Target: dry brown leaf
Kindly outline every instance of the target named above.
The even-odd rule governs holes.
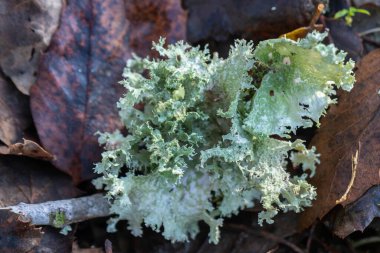
[[[143,57],[153,52],[149,49],[152,47],[152,41],[157,41],[161,36],[167,39],[167,43],[171,44],[180,40],[184,40],[186,36],[186,27],[187,15],[181,6],[181,2],[177,0],[125,0],[126,8],[126,16],[130,23],[131,27],[129,38],[129,47],[137,54]]]
[[[43,235],[40,228],[36,228],[36,227],[30,224],[30,221],[26,220],[21,216],[10,211],[6,209],[2,209],[0,212],[0,242],[1,252],[17,253],[18,252],[33,252],[37,248],[41,241]]]
[[[380,21],[379,23],[380,17],[380,5],[367,4],[359,7],[365,9],[370,12],[370,15],[358,14],[353,19],[352,28],[356,33],[360,35],[363,40],[365,52],[367,53],[375,49],[379,48],[380,44],[380,33],[379,29]]]
[[[342,20],[337,20],[330,18],[326,18],[325,21],[326,25],[329,30],[329,37],[336,47],[347,52],[349,58],[353,59],[355,61],[359,61],[363,54],[363,44],[362,40],[357,33],[353,31],[351,27],[347,26],[347,24]]]
[[[326,117],[322,119],[320,128],[310,144],[316,147],[321,156],[321,162],[316,175],[310,182],[317,187],[317,200],[313,202],[313,206],[305,211],[302,215],[300,226],[304,228],[309,226],[317,218],[321,218],[338,203],[344,206],[356,200],[361,196],[371,187],[380,183],[380,98],[378,94],[380,87],[380,50],[378,49],[365,56],[357,66],[356,77],[357,81],[353,90],[349,93],[339,93],[339,103],[330,108]],[[357,159],[354,157],[358,152]]]
[[[75,197],[79,195],[80,191],[74,187],[70,177],[61,172],[57,171],[50,163],[25,157],[17,157],[17,158],[10,156],[0,156],[0,207],[15,205],[21,202],[28,203],[38,203],[55,200]]]
[[[319,1],[305,0],[282,1],[270,0],[265,1],[259,0],[244,1],[226,0],[213,0],[209,1],[189,0],[183,0],[185,8],[189,10],[187,30],[188,40],[193,43],[213,40],[219,42],[227,41],[231,37],[242,37],[256,41],[270,38],[274,38],[300,27],[307,26],[310,21],[315,8],[314,3]]]
[[[52,35],[58,26],[58,22],[63,0],[15,0],[11,1],[3,1],[0,5],[0,64],[3,71],[8,77],[10,77],[20,91],[25,94],[29,94],[29,88],[34,83],[39,57],[49,44]]]
[[[72,247],[72,253],[104,253],[103,249],[94,247],[88,248],[80,248],[77,242],[75,241],[74,240]]]
[[[32,120],[31,119],[29,108],[29,101],[27,97],[19,92],[14,85],[10,82],[0,73],[0,141],[7,145],[11,145],[11,144],[21,140],[23,135],[23,131],[29,126]]]
[[[343,209],[343,208],[336,214],[334,216],[334,220],[331,225],[332,229],[336,235],[343,238],[356,231],[362,231],[372,222],[375,217],[380,217],[380,186],[374,186],[369,190],[361,197],[356,201],[348,205]]]
[[[117,108],[116,103],[125,91],[124,87],[118,83],[122,78],[122,72],[126,62],[132,50],[145,55],[150,51],[152,40],[157,41],[161,35],[167,37],[169,42],[179,39],[184,33],[177,34],[177,27],[184,26],[184,21],[179,11],[180,6],[178,1],[170,0],[159,1],[89,0],[69,1],[62,14],[60,27],[53,37],[50,47],[42,59],[36,84],[31,88],[31,107],[34,120],[43,147],[58,158],[52,163],[59,169],[71,175],[76,183],[91,179],[96,176],[93,170],[94,165],[101,157],[102,148],[98,144],[96,132],[111,132],[122,127]]]
[[[24,143],[18,143],[12,144],[7,147],[0,147],[0,154],[13,155],[17,155],[26,156],[38,159],[44,160],[51,161],[55,159],[55,156],[51,154],[45,150],[37,143],[29,140],[23,139]]]

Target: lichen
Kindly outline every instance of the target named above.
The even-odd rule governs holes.
[[[128,132],[126,136],[118,132],[100,134],[99,142],[105,146],[101,162],[96,165],[95,171],[102,175],[93,182],[99,189],[104,187],[111,204],[111,210],[115,215],[109,222],[108,231],[115,231],[115,224],[120,220],[128,220],[128,227],[136,237],[142,234],[142,224],[162,233],[165,238],[174,241],[187,241],[199,232],[198,222],[203,221],[210,226],[210,241],[217,244],[219,237],[219,229],[223,223],[223,218],[236,214],[242,209],[261,203],[263,211],[259,213],[259,223],[272,223],[275,215],[280,211],[302,211],[316,196],[315,188],[307,182],[308,175],[314,175],[316,165],[319,161],[315,148],[307,149],[302,140],[289,138],[297,129],[310,127],[314,124],[319,125],[319,119],[325,112],[329,104],[337,102],[331,96],[335,94],[335,88],[351,89],[354,82],[352,61],[344,62],[345,53],[339,51],[332,45],[326,46],[320,43],[327,34],[311,33],[306,38],[296,42],[284,38],[263,41],[254,50],[253,43],[237,40],[227,59],[211,56],[207,48],[203,50],[181,42],[165,47],[163,38],[152,46],[160,55],[160,59],[152,59],[135,57],[127,62],[122,83],[128,91],[119,101],[120,116]],[[303,172],[292,176],[286,168],[289,162],[302,168]]]

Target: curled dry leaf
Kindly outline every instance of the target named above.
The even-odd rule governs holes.
[[[126,61],[130,56],[131,47],[141,54],[149,52],[151,47],[151,40],[157,41],[160,36],[172,36],[169,40],[183,39],[184,34],[178,26],[184,24],[182,14],[178,11],[179,5],[178,1],[156,1],[90,0],[83,1],[70,1],[63,11],[60,26],[53,38],[49,50],[43,57],[37,81],[31,90],[31,108],[36,127],[43,146],[57,157],[53,165],[72,176],[75,182],[94,178],[93,164],[100,159],[101,150],[97,141],[96,131],[111,132],[121,127],[117,109],[116,103],[124,91],[122,86],[118,84]],[[131,25],[127,18],[131,18]]]
[[[37,248],[41,241],[43,235],[41,231],[41,228],[37,228],[30,224],[30,222],[19,215],[3,209],[4,210],[0,210],[0,243],[2,252],[33,252]]]
[[[14,85],[10,82],[0,73],[0,141],[7,145],[11,145],[11,144],[21,140],[23,135],[23,130],[29,126],[31,122],[31,118],[29,108],[29,101],[27,97],[19,92]]]
[[[17,155],[26,156],[38,159],[51,161],[55,159],[55,156],[51,154],[45,150],[37,143],[29,140],[23,139],[24,143],[18,143],[12,144],[6,148],[2,147],[0,147],[0,154],[13,155]]]
[[[375,186],[370,189],[362,196],[356,201],[348,205],[343,209],[342,208],[335,217],[332,226],[332,228],[335,234],[343,238],[356,231],[362,231],[371,223],[373,219],[380,216],[380,186]]]
[[[305,0],[282,1],[272,0],[265,1],[259,0],[248,1],[222,0],[201,1],[197,0],[184,0],[184,6],[189,11],[188,18],[187,35],[190,42],[197,42],[213,40],[216,41],[226,41],[229,37],[234,36],[242,37],[256,41],[276,37],[300,27],[307,26],[311,20],[315,7],[314,3],[319,1]]]
[[[3,1],[0,5],[0,64],[3,71],[6,75],[10,77],[20,91],[25,94],[29,94],[30,86],[35,82],[35,75],[37,68],[38,61],[42,52],[49,45],[51,37],[57,27],[63,0],[17,0],[13,1]]]
[[[316,175],[310,182],[317,187],[317,198],[312,207],[306,210],[302,215],[300,226],[304,228],[309,226],[316,218],[321,218],[337,204],[346,205],[356,200],[374,185],[380,184],[380,99],[379,93],[380,65],[380,50],[375,50],[363,58],[358,67],[356,74],[357,83],[351,93],[339,93],[339,103],[330,108],[326,117],[322,119],[320,128],[310,144],[316,147],[321,156],[321,162]]]

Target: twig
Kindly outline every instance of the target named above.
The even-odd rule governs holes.
[[[29,204],[21,203],[14,206],[10,206],[0,209],[10,209],[13,213],[18,213],[27,218],[33,225],[48,225],[58,227],[95,218],[109,216],[110,214],[109,204],[106,198],[101,193],[89,196],[65,200],[51,201],[38,204]],[[57,214],[60,214],[63,219],[61,224],[57,224]]]
[[[268,239],[284,245],[288,247],[297,253],[305,253],[303,250],[294,244],[278,236],[267,232],[262,230],[256,231],[244,225],[236,224],[229,224],[224,226],[227,228],[230,228],[236,230],[243,231],[249,234],[252,234],[267,238]]]
[[[380,243],[380,237],[378,236],[372,236],[374,237],[370,237],[362,239],[358,241],[352,243],[352,245],[355,249],[356,248],[369,244]]]
[[[369,34],[373,33],[377,33],[380,32],[380,27],[377,27],[367,30],[364,31],[359,33],[358,35],[361,37],[362,37]]]
[[[315,222],[314,222],[310,230],[309,235],[307,242],[307,252],[310,253],[312,241],[313,241],[314,234],[317,223]]]
[[[345,192],[340,199],[336,200],[336,204],[340,204],[347,200],[347,197],[351,189],[356,178],[356,174],[357,170],[358,161],[360,146],[360,141],[359,143],[359,148],[356,152],[355,155],[356,156],[352,155],[352,175],[348,186]]]
[[[363,36],[362,39],[363,41],[374,45],[375,46],[380,47],[380,42],[379,42],[367,37],[368,36]]]

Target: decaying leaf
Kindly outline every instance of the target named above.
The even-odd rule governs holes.
[[[61,9],[64,0],[17,0],[15,1],[3,1],[0,5],[0,64],[3,71],[6,75],[10,77],[20,91],[25,94],[29,94],[30,85],[34,84],[38,61],[42,52],[49,45],[51,37],[57,27]]]
[[[363,45],[362,40],[357,33],[353,31],[351,27],[347,26],[347,24],[342,20],[329,19],[325,19],[327,28],[330,30],[329,35],[330,33],[330,38],[337,48],[346,52],[348,57],[356,61],[360,60],[362,56],[363,52]]]
[[[31,102],[32,112],[41,141],[44,147],[58,158],[53,164],[72,176],[76,182],[94,177],[92,170],[94,162],[100,159],[100,150],[95,132],[110,132],[121,127],[116,107],[116,103],[125,88],[118,84],[126,60],[130,55],[130,46],[140,54],[150,51],[151,40],[157,40],[160,36],[171,35],[172,40],[183,39],[183,14],[177,1],[165,1],[157,3],[153,1],[125,1],[121,0],[91,1],[87,0],[78,2],[74,1],[68,3],[63,12],[59,29],[54,36],[49,50],[42,59],[41,71],[38,76],[36,85],[31,88]],[[132,19],[130,23],[127,18]]]
[[[0,75],[0,141],[7,145],[11,145],[11,144],[21,140],[23,135],[23,130],[27,128],[31,122],[31,119],[29,109],[29,102],[28,98],[17,90],[12,83],[7,80],[1,73]]]
[[[32,252],[37,248],[41,241],[43,235],[40,228],[36,228],[35,226],[31,225],[29,221],[23,219],[23,217],[8,210],[4,209],[0,211],[0,243],[2,252]]]
[[[0,207],[15,205],[21,202],[30,203],[36,203],[67,198],[72,198],[76,196],[80,193],[73,185],[69,176],[57,171],[47,162],[46,162],[24,157],[17,157],[17,158],[10,156],[0,156],[0,174],[2,175],[0,178]]]
[[[29,158],[23,157],[2,156],[0,159],[0,174],[2,175],[0,179],[0,207],[4,207],[19,204],[20,202],[29,203],[37,203],[60,199],[71,198],[78,196],[80,191],[73,186],[72,181],[70,177],[54,169],[49,163]],[[23,222],[18,215],[11,215],[8,210],[0,210],[0,244],[1,252],[58,252],[67,253],[71,252],[72,236],[64,236],[59,233],[59,229],[49,228],[36,229],[35,227]],[[15,251],[6,251],[8,246]]]
[[[322,24],[316,24],[320,16],[324,10],[325,9],[325,5],[321,3],[322,4],[318,4],[313,15],[311,20],[308,26],[306,27],[301,27],[280,36],[281,37],[287,38],[296,41],[299,39],[305,38],[307,34],[313,31],[314,30],[321,32],[324,28]]]
[[[230,36],[247,38],[256,41],[276,37],[300,27],[307,26],[310,21],[315,8],[314,1],[310,0],[279,1],[273,0],[266,1],[256,0],[252,1],[216,0],[209,1],[185,0],[184,3],[185,8],[189,10],[187,33],[189,42],[196,42],[212,40],[219,41],[226,41]]]
[[[124,63],[129,54],[127,46],[127,35],[129,24],[125,17],[124,2],[120,0],[94,1],[85,0],[85,1],[70,1],[63,11],[60,26],[52,40],[50,50],[44,55],[36,83],[31,90],[31,106],[33,116],[39,136],[44,147],[50,152],[56,155],[57,159],[53,163],[60,169],[71,175],[76,182],[93,177],[92,169],[94,161],[100,157],[100,150],[97,143],[96,131],[112,131],[120,126],[116,108],[116,103],[121,93],[122,87],[116,83],[120,78]]]
[[[378,48],[380,44],[380,32],[379,28],[380,22],[380,0],[378,5],[370,4],[363,5],[359,7],[369,11],[371,15],[356,15],[353,19],[352,29],[361,36],[362,40],[363,38],[365,52],[368,53],[368,52]]]
[[[39,245],[36,249],[36,252],[51,252],[68,253],[72,253],[72,245],[74,238],[73,234],[72,233],[68,235],[63,235],[60,233],[60,229],[58,229],[51,227],[46,226],[46,227],[41,228],[43,233],[42,239]]]
[[[92,248],[80,248],[77,242],[74,242],[72,246],[72,253],[104,253],[104,250],[100,248],[90,247]]]
[[[13,155],[17,155],[26,156],[43,160],[48,160],[50,161],[55,159],[55,156],[51,154],[42,148],[38,143],[28,140],[24,139],[22,143],[18,143],[12,144],[6,148],[0,147],[0,154]]]
[[[335,234],[343,238],[356,231],[362,231],[371,223],[373,219],[380,216],[380,186],[375,186],[370,189],[362,196],[356,201],[348,205],[337,214],[332,225],[332,228]]]
[[[133,52],[141,56],[145,56],[153,51],[150,50],[153,41],[157,41],[161,36],[165,36],[167,39],[167,43],[173,43],[179,40],[183,40],[185,37],[186,29],[186,12],[182,9],[180,1],[176,0],[130,0],[125,1],[126,5],[127,18],[129,21],[131,26],[129,38],[129,46]]]
[[[317,217],[321,218],[337,204],[346,205],[356,200],[368,190],[371,186],[380,184],[380,108],[379,84],[380,74],[380,50],[375,50],[363,58],[359,64],[356,74],[357,83],[350,94],[337,93],[340,97],[339,104],[330,108],[326,117],[322,119],[321,126],[310,145],[315,146],[321,155],[321,163],[318,167],[316,175],[310,182],[317,187],[317,200],[313,202],[313,206],[302,213],[301,227],[308,227]]]

